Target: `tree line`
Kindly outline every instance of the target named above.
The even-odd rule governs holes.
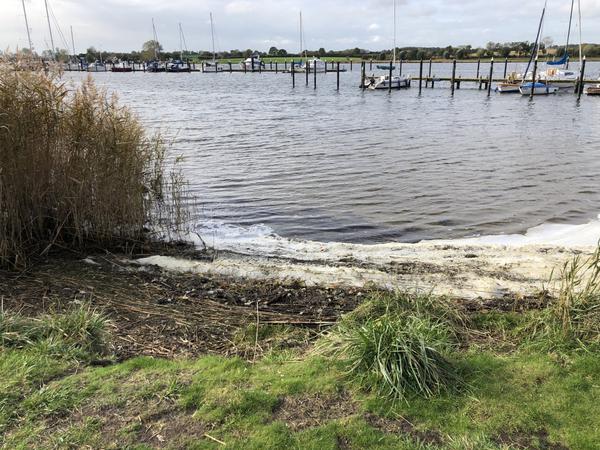
[[[85,52],[74,56],[78,59],[93,62],[98,60],[109,61],[152,61],[158,53],[160,59],[165,60],[184,58],[192,61],[209,60],[215,56],[219,59],[226,59],[247,58],[253,55],[258,55],[262,57],[300,57],[306,55],[310,57],[318,57],[359,58],[365,60],[378,60],[385,61],[393,59],[393,49],[376,51],[358,48],[359,47],[343,50],[328,50],[321,48],[314,50],[307,50],[300,55],[299,52],[290,52],[285,49],[273,46],[267,52],[253,49],[220,51],[215,55],[209,50],[190,51],[165,51],[160,43],[151,40],[144,43],[140,51],[118,52],[100,51],[93,47],[88,48]],[[527,41],[504,42],[489,42],[483,47],[475,47],[468,45],[437,47],[396,47],[396,58],[405,60],[434,59],[458,59],[462,60],[497,57],[506,58],[522,58],[530,56],[534,44]],[[561,57],[564,53],[564,45],[555,45],[551,38],[547,37],[540,42],[540,52],[543,57]],[[48,50],[41,55],[46,58],[54,57],[60,61],[66,62],[74,58],[66,49],[56,49],[53,56]],[[600,44],[583,44],[583,54],[589,57],[600,57]],[[579,45],[570,45],[568,51],[571,58],[577,57],[579,52]]]

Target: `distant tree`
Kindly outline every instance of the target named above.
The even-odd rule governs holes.
[[[455,56],[458,59],[465,59],[466,55],[467,57],[467,52],[465,48],[460,48],[456,51]]]
[[[252,49],[246,49],[243,53],[243,57],[247,58],[252,56],[254,52],[253,51]]]
[[[288,52],[284,49],[279,49],[277,53],[277,56],[284,57],[288,56]]]
[[[325,49],[321,47],[322,48],[319,48],[318,52],[318,56],[321,57],[327,56],[326,55],[327,53]]]
[[[268,52],[269,56],[276,56],[278,55],[278,51],[277,47],[272,46],[269,50]]]
[[[150,60],[154,59],[157,52],[162,52],[163,48],[160,42],[154,40],[150,40],[143,43],[142,49],[141,56],[143,60]]]
[[[85,58],[87,62],[93,62],[97,60],[98,58],[98,51],[92,46],[93,47],[89,47],[86,51]]]
[[[512,51],[512,48],[509,46],[505,45],[500,48],[500,55],[505,58],[508,58],[510,55]]]

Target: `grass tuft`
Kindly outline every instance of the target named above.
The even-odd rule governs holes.
[[[463,321],[460,315],[447,306],[442,298],[436,302],[431,296],[415,296],[400,293],[390,296],[377,296],[343,319],[329,336],[324,349],[332,351],[345,365],[348,375],[367,388],[375,388],[379,394],[394,400],[405,399],[411,394],[429,398],[449,389],[457,384],[459,380],[456,370],[447,355],[456,346],[458,334],[455,323]]]
[[[557,298],[538,314],[533,314],[525,329],[534,345],[542,346],[551,351],[555,350],[578,349],[591,350],[600,348],[600,246],[590,257],[584,258],[578,255],[564,265],[559,273],[559,285]]]

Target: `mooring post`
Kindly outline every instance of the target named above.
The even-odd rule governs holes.
[[[293,60],[291,63],[291,67],[292,83],[292,87],[295,88],[295,64]]]
[[[479,78],[480,76],[480,70],[481,60],[482,59],[478,58],[477,65],[477,71],[476,78]]]
[[[393,66],[393,61],[390,61],[389,69],[388,92],[390,92],[391,94],[392,86]]]
[[[245,75],[247,72],[247,64],[244,62],[246,61],[242,62],[243,67]]]
[[[429,63],[428,73],[428,77],[431,78],[432,72],[432,58],[430,58]]]
[[[354,60],[350,59],[350,71],[354,70],[353,69],[353,61]]]
[[[453,59],[452,67],[451,86],[451,94],[454,95],[455,86],[456,70],[456,66],[457,64],[456,59]]]
[[[338,60],[336,70],[336,75],[337,89],[339,92],[340,82],[340,64]]]
[[[580,76],[578,86],[577,93],[578,91],[578,99],[579,101],[581,97],[584,90],[584,78],[586,63],[586,58],[584,55],[580,72]]]
[[[230,60],[228,63],[229,69],[229,73],[232,73],[232,64]]]
[[[399,76],[403,76],[402,75],[403,62],[402,57],[399,62]]]
[[[271,59],[270,61],[270,70],[274,69],[273,68],[273,63]]]
[[[287,60],[284,60],[284,71],[287,71]]]
[[[218,61],[215,61],[215,73],[219,72],[218,71]]]
[[[310,66],[308,63],[308,61],[306,61],[305,64],[305,76],[306,86],[310,85],[309,84],[309,80]]]
[[[420,59],[419,78],[419,94],[421,94],[422,90],[423,69],[423,58]]]
[[[494,58],[492,56],[490,63],[490,69],[488,81],[487,90],[487,95],[490,96],[491,92],[491,88],[493,77]]]
[[[276,60],[275,65],[275,73],[278,73],[278,63]]]
[[[537,70],[538,62],[538,58],[536,57],[534,61],[534,66],[532,76],[532,83],[530,95],[530,98],[533,98],[535,89],[536,81]]]
[[[317,87],[317,71],[316,62],[317,61],[313,60],[313,75],[314,89],[318,88]]]
[[[370,66],[369,70],[372,71],[373,60],[371,57],[370,62]]]
[[[251,58],[251,71],[254,72],[255,70],[255,61],[253,55]]]
[[[503,78],[506,79],[507,75],[508,58],[505,58],[504,69],[504,73]]]
[[[361,65],[361,77],[360,88],[364,90],[366,86],[365,85],[365,75],[366,67],[364,62],[362,62]]]

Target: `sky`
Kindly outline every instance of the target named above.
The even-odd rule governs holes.
[[[209,13],[213,12],[217,51],[248,48],[265,51],[272,46],[294,52],[300,51],[299,12],[302,10],[306,48],[336,50],[358,47],[373,50],[391,49],[393,40],[393,0],[48,0],[51,10],[54,39],[57,47],[71,47],[70,30],[72,25],[78,54],[91,46],[103,51],[124,51],[139,50],[145,41],[152,39],[152,18],[155,22],[158,38],[165,50],[178,50],[180,46],[178,23],[182,24],[188,50],[209,50],[211,46]],[[464,45],[483,46],[489,41],[497,42],[534,40],[543,0],[524,1],[520,0],[397,0],[397,46],[431,46]],[[0,49],[12,49],[28,46],[21,0],[0,0]],[[571,0],[548,0],[548,10],[543,35],[552,37],[557,44],[565,42]],[[49,32],[45,17],[44,0],[25,0],[33,44],[38,53],[50,47]],[[600,42],[600,0],[581,0],[583,42]],[[579,31],[577,25],[574,30],[577,43]]]

